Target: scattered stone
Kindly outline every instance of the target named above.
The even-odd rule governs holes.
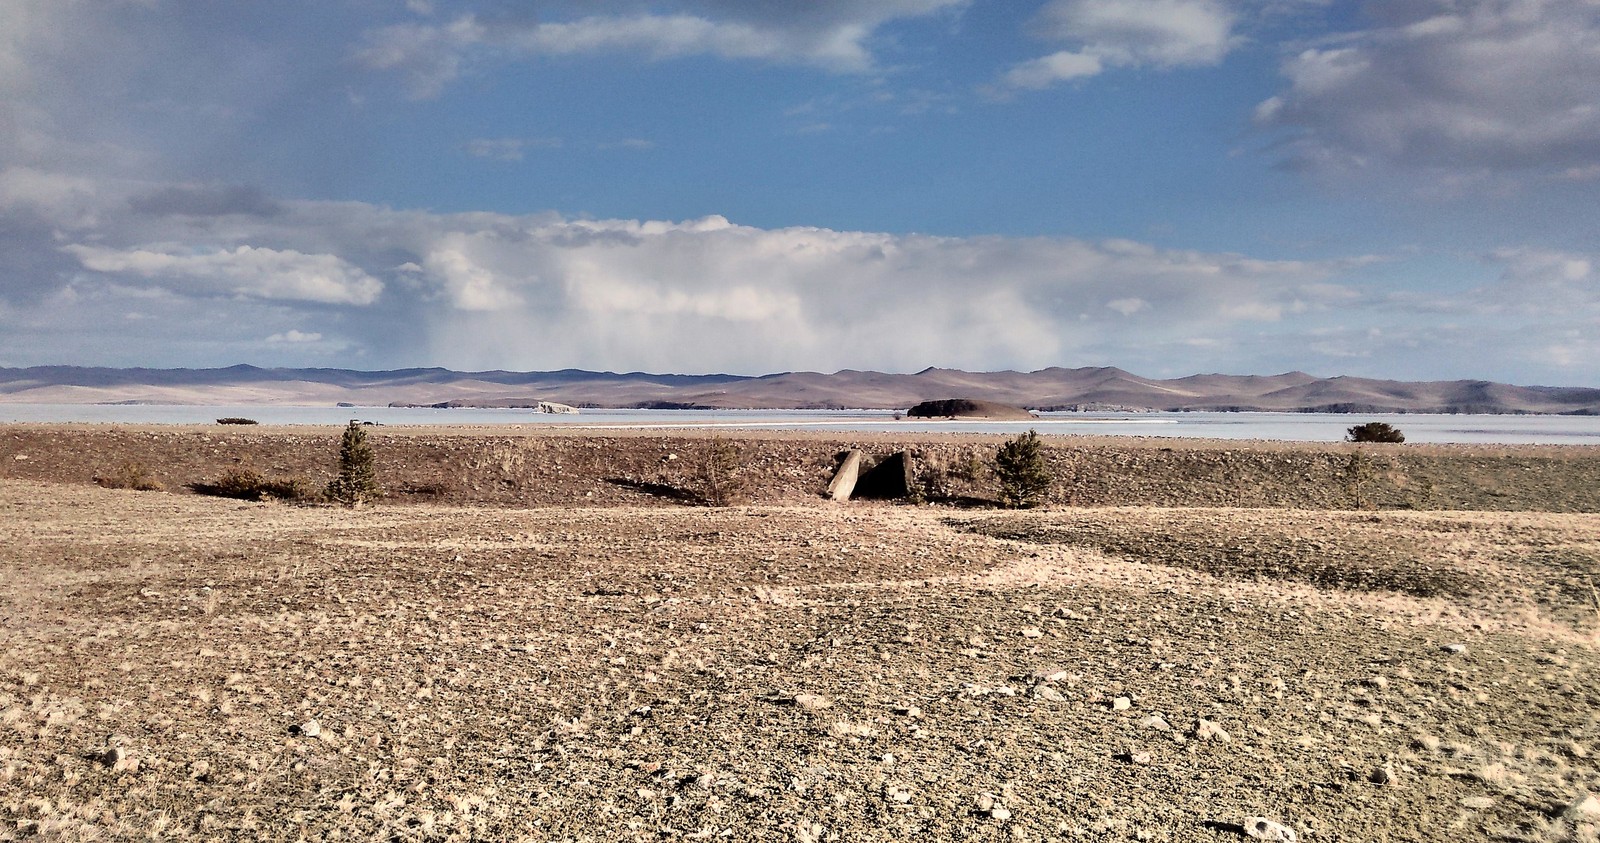
[[[1171,731],[1171,726],[1166,719],[1158,715],[1150,715],[1139,721],[1139,725],[1143,727],[1165,732]]]
[[[998,821],[1009,820],[1012,816],[1012,812],[999,803],[998,799],[993,793],[981,792],[976,799],[976,805],[978,812]]]
[[[1147,752],[1137,751],[1128,751],[1117,756],[1118,759],[1128,763],[1139,765],[1148,765],[1152,760],[1151,754]]]
[[[1193,730],[1193,735],[1197,740],[1228,743],[1232,741],[1231,735],[1216,723],[1199,717]]]
[[[1112,711],[1125,711],[1131,708],[1132,702],[1130,698],[1125,696],[1119,696],[1114,699],[1111,704]]]
[[[1065,701],[1065,696],[1048,684],[1040,684],[1033,687],[1033,695],[1037,698],[1052,702],[1061,702]]]
[[[1262,817],[1252,817],[1246,819],[1243,824],[1246,836],[1254,839],[1279,843],[1296,843],[1297,835],[1292,829],[1281,823]]]
[[[1386,762],[1373,770],[1369,775],[1369,781],[1375,784],[1382,785],[1386,785],[1393,784],[1396,780],[1396,773],[1391,762]]]
[[[1574,823],[1600,823],[1600,800],[1593,795],[1585,792],[1580,792],[1577,797],[1561,813],[1561,818]]]
[[[292,730],[295,733],[307,738],[316,738],[322,733],[322,726],[314,719],[299,725]]]
[[[1491,808],[1496,804],[1494,798],[1483,796],[1461,798],[1460,803],[1465,808],[1476,810],[1481,810]]]
[[[891,708],[892,712],[897,715],[915,718],[921,717],[923,712],[918,706],[906,704],[908,705],[898,705]]]
[[[833,701],[829,698],[820,694],[801,693],[793,696],[793,703],[804,710],[813,712],[827,709],[833,705]]]
[[[1366,687],[1379,690],[1386,689],[1389,683],[1386,677],[1380,675],[1368,677],[1360,683]]]
[[[1456,643],[1445,645],[1441,648],[1444,652],[1451,654],[1461,654],[1465,653],[1467,648],[1464,644]]]
[[[113,746],[101,751],[93,754],[92,758],[108,768],[114,768],[123,763],[127,757],[125,750],[119,746]]]
[[[190,765],[190,777],[195,780],[203,782],[210,782],[211,774],[211,767],[208,761],[202,760],[197,760]]]
[[[1021,630],[1020,633],[1024,638],[1033,639],[1038,639],[1044,637],[1044,632],[1040,629],[1036,627],[1029,627]]]

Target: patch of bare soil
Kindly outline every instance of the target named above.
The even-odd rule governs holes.
[[[1597,819],[1583,795],[1600,791],[1599,618],[1561,584],[1593,574],[1596,515],[1119,510],[982,513],[883,505],[508,508],[389,505],[353,512],[5,479],[0,487],[0,839],[763,840],[1241,840],[1248,817],[1270,817],[1310,840],[1595,840]]]

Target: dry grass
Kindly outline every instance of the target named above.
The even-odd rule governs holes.
[[[105,488],[118,489],[127,489],[139,491],[164,491],[166,487],[147,470],[141,462],[127,461],[114,471],[103,474],[97,474],[93,479],[96,484]]]

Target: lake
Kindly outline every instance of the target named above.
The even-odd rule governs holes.
[[[254,405],[245,406],[41,404],[0,404],[0,423],[31,422],[209,424],[222,417],[239,416],[278,425],[343,425],[353,418],[385,425],[523,425],[589,428],[599,430],[627,428],[700,429],[810,429],[852,431],[980,433],[1010,435],[1032,428],[1043,434],[1184,437],[1246,440],[1341,441],[1348,427],[1368,421],[1385,421],[1403,430],[1409,443],[1570,444],[1600,445],[1600,416],[1238,413],[1044,413],[1030,421],[996,422],[896,419],[891,411],[651,410],[586,410],[577,415],[541,414],[526,410]]]

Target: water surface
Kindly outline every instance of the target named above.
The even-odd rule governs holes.
[[[1600,445],[1600,416],[1495,415],[1234,413],[1044,413],[1034,420],[997,422],[895,419],[892,411],[682,410],[586,410],[576,415],[543,414],[527,410],[253,405],[244,406],[172,405],[0,404],[0,423],[33,422],[210,424],[219,418],[237,416],[277,425],[342,425],[353,419],[387,425],[523,425],[595,428],[800,429],[851,431],[979,433],[1010,435],[1032,428],[1043,434],[1184,437],[1247,440],[1330,442],[1341,440],[1350,425],[1382,420],[1402,429],[1410,443],[1581,444]]]

